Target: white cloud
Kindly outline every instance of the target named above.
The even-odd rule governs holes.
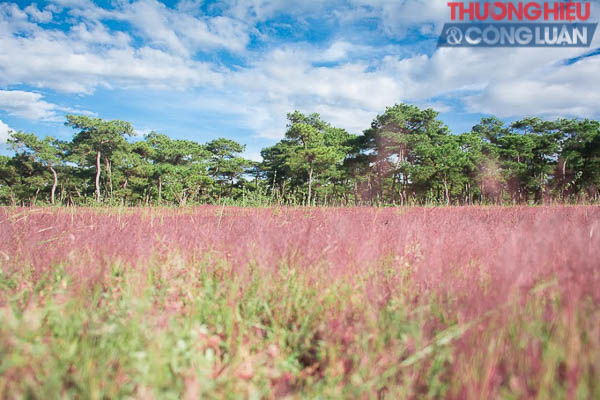
[[[333,12],[339,20],[345,23],[358,22],[368,19],[377,21],[380,33],[392,38],[403,39],[410,28],[418,28],[422,34],[430,34],[441,31],[442,24],[450,19],[450,15],[446,0],[402,0],[398,1],[382,0],[348,0],[349,7],[335,10]]]
[[[33,3],[24,9],[24,10],[34,22],[47,23],[51,21],[53,16],[51,11],[47,10],[48,9],[42,10],[38,10],[37,4]]]
[[[139,2],[134,4],[146,13],[138,14],[127,8],[109,12],[92,4],[84,11],[78,8],[68,10],[76,19],[69,31],[44,29],[38,25],[27,22],[27,15],[15,5],[0,4],[0,86],[22,84],[74,93],[92,93],[97,86],[176,88],[181,89],[206,85],[219,85],[222,79],[219,68],[208,63],[193,60],[190,52],[209,43],[213,46],[227,45],[233,48],[243,48],[246,39],[233,40],[238,38],[237,25],[219,17],[211,20],[207,23],[184,16],[179,20],[177,15],[155,2]],[[133,46],[131,37],[127,33],[110,30],[100,21],[105,18],[126,20],[138,27],[147,26],[147,40],[145,44]],[[188,36],[169,30],[169,26],[179,26]],[[59,1],[58,6],[64,7],[70,4]],[[205,36],[201,35],[202,27],[206,27]],[[83,3],[77,1],[76,6],[81,7]]]
[[[544,115],[559,115],[590,116],[597,115],[598,94],[600,89],[596,76],[600,66],[598,57],[585,58],[572,65],[566,65],[561,61],[583,54],[581,49],[538,48],[534,49],[523,48],[519,49],[509,48],[497,49],[443,48],[436,51],[432,56],[420,55],[403,59],[388,57],[384,60],[381,71],[397,78],[403,100],[426,103],[430,99],[443,95],[464,102],[468,111],[475,113],[489,113],[501,116]]]
[[[591,116],[598,112],[594,107],[600,100],[600,88],[595,76],[600,69],[599,58],[589,58],[567,67],[558,61],[581,54],[581,49],[440,49],[430,56],[416,55],[412,57],[387,56],[380,62],[347,61],[326,67],[313,64],[327,58],[342,59],[352,46],[334,43],[322,52],[308,46],[285,46],[267,53],[253,62],[250,67],[230,74],[225,86],[232,95],[223,96],[218,103],[212,99],[206,102],[238,114],[246,126],[262,137],[276,139],[282,137],[285,130],[285,114],[295,109],[307,112],[318,112],[331,123],[357,133],[368,127],[373,118],[388,106],[398,102],[408,102],[423,107],[430,107],[440,112],[451,112],[457,101],[464,101],[467,111],[475,113],[489,113],[501,116],[556,115]]]
[[[249,26],[242,21],[224,16],[207,17],[203,16],[194,16],[189,12],[193,6],[182,4],[182,8],[173,9],[156,0],[138,0],[140,1],[116,3],[117,7],[110,11],[86,2],[77,5],[71,4],[70,14],[74,16],[96,24],[103,20],[114,20],[126,22],[132,27],[136,35],[140,36],[149,45],[181,56],[190,57],[197,52],[223,48],[233,51],[239,52],[244,50],[249,41]]]
[[[383,29],[388,35],[401,38],[405,35],[407,26],[418,26],[421,30],[425,29],[431,31],[439,31],[443,22],[449,20],[449,11],[446,0],[409,0],[407,1],[397,2],[383,1],[381,7],[381,14]]]
[[[6,143],[7,141],[9,132],[13,130],[5,123],[1,120],[0,121],[0,144]]]
[[[115,14],[119,19],[123,19],[131,23],[135,29],[139,31],[141,35],[148,39],[151,44],[159,46],[159,48],[167,48],[178,54],[189,56],[188,51],[175,32],[169,25],[168,15],[165,6],[154,1],[139,1],[137,2],[128,4],[124,10]]]
[[[56,120],[57,116],[57,106],[42,100],[42,95],[38,93],[15,90],[10,91],[6,90],[0,90],[0,108],[9,114],[32,120]]]
[[[64,107],[42,100],[43,96],[39,93],[16,90],[0,90],[0,109],[6,112],[10,115],[18,116],[29,120],[46,121],[62,121],[61,113],[70,113],[90,115],[95,115],[90,112],[69,107]]]
[[[129,35],[123,32],[110,32],[102,23],[88,23],[80,22],[80,23],[71,27],[71,40],[89,44],[90,45],[109,45],[116,48],[126,48],[131,43],[132,39]]]
[[[134,136],[140,138],[142,138],[153,131],[153,129],[143,128],[134,128]]]
[[[544,74],[537,77],[528,76],[490,83],[481,93],[467,98],[466,102],[469,110],[475,112],[493,113],[500,116],[545,115],[558,116],[571,115],[585,117],[594,117],[599,115],[597,106],[600,102],[600,83],[597,78],[600,67],[600,59],[596,57],[583,59],[573,65],[559,65],[549,70]]]
[[[312,49],[289,46],[274,50],[252,64],[250,68],[231,74],[228,84],[240,106],[227,108],[234,110],[242,116],[247,126],[262,137],[273,138],[281,138],[285,130],[285,113],[298,109],[305,112],[320,112],[323,118],[336,125],[358,133],[367,127],[374,116],[388,105],[401,101],[398,82],[392,77],[385,74],[378,70],[370,70],[370,64],[361,62],[348,62],[326,67],[314,66],[313,59],[322,57]],[[338,52],[335,58],[344,56]],[[327,53],[325,58],[331,58]]]
[[[308,13],[315,15],[319,15],[326,5],[332,3],[328,1],[318,0],[291,1],[287,0],[222,0],[221,2],[224,13],[231,16],[239,20],[255,22],[265,21],[279,14],[284,14],[297,16]]]
[[[220,82],[221,76],[207,63],[198,62],[149,47],[134,48],[126,44],[130,40],[121,34],[114,34],[118,46],[99,46],[98,42],[89,43],[84,36],[90,32],[84,32],[82,28],[77,28],[69,33],[37,30],[27,37],[11,36],[0,36],[0,85],[26,84],[42,88],[50,88],[59,91],[77,93],[89,93],[99,86],[111,87],[115,85],[122,87],[157,87],[182,88]]]
[[[596,59],[585,59],[571,66],[562,65],[559,61],[582,54],[582,49],[438,49],[432,55],[416,54],[410,57],[388,56],[381,62],[362,63],[351,58],[352,51],[360,46],[340,39],[324,50],[316,48],[283,47],[266,54],[247,69],[235,75],[235,86],[245,91],[252,106],[240,110],[249,125],[262,136],[279,138],[283,134],[285,112],[297,108],[307,111],[318,111],[331,121],[356,132],[361,128],[367,127],[372,117],[394,102],[405,101],[444,112],[452,111],[452,106],[442,101],[430,99],[441,96],[464,101],[468,111],[479,113],[493,113],[503,116],[556,114],[582,116],[599,115],[593,105],[598,104],[597,72],[599,65]],[[419,26],[423,35],[438,32],[444,22],[450,19],[446,0],[425,1],[421,0],[391,1],[351,0],[353,8],[334,11],[340,21],[350,22],[367,18],[378,18],[385,35],[402,38],[409,26]],[[266,19],[275,14],[281,4],[275,1],[231,2],[238,15]],[[313,62],[343,61],[344,64],[325,67],[314,67]],[[301,6],[290,6],[289,13],[301,14],[306,9]],[[598,2],[594,2],[594,15],[599,15]],[[600,35],[596,35],[596,44],[600,39]],[[324,6],[322,1],[316,7]]]

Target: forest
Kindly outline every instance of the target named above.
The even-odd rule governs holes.
[[[280,142],[261,151],[262,163],[243,158],[245,145],[226,138],[219,138],[206,143],[171,138],[164,133],[152,132],[141,139],[134,137],[134,128],[129,122],[84,116],[66,115],[66,125],[75,130],[71,141],[63,141],[49,136],[42,139],[32,133],[11,132],[8,140],[13,156],[0,156],[0,203],[7,205],[169,205],[220,204],[257,206],[274,204],[328,206],[365,205],[449,205],[494,204],[593,203],[600,201],[600,123],[596,120],[559,118],[551,121],[528,117],[508,124],[495,117],[485,117],[467,133],[451,133],[436,111],[405,104],[396,104],[375,118],[368,129],[357,135],[331,125],[317,114],[289,113],[285,136]]]

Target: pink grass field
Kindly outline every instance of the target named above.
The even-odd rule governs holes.
[[[0,359],[0,398],[40,397],[105,398],[167,398],[167,393],[186,398],[315,398],[600,398],[600,208],[591,206],[420,208],[290,208],[258,209],[207,207],[183,209],[50,209],[0,209]],[[145,353],[147,369],[133,354]],[[70,353],[59,350],[71,342]],[[187,350],[172,354],[178,346]]]

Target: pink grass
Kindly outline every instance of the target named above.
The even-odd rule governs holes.
[[[187,210],[152,209],[120,212],[91,210],[7,209],[0,210],[0,249],[5,259],[3,268],[9,270],[30,264],[37,277],[60,263],[77,269],[83,280],[95,279],[106,265],[117,259],[135,267],[140,267],[152,257],[162,257],[175,252],[190,260],[200,258],[207,252],[232,264],[235,270],[244,270],[251,262],[268,272],[286,263],[300,270],[318,268],[323,280],[348,275],[375,266],[385,260],[392,266],[400,269],[407,264],[422,289],[450,289],[469,300],[469,312],[480,312],[505,300],[514,290],[527,289],[541,279],[556,278],[569,297],[590,294],[598,300],[600,277],[600,208],[594,207],[441,208],[372,209],[364,208],[336,209],[257,209],[201,207]],[[475,274],[461,273],[469,266],[490,275],[489,291],[484,295],[473,281]]]
[[[267,285],[281,278],[283,269],[293,269],[311,285],[323,291],[341,281],[358,288],[351,306],[342,303],[326,312],[327,328],[319,336],[332,346],[340,346],[350,352],[356,339],[393,299],[402,298],[407,318],[421,318],[422,310],[437,304],[443,306],[443,311],[429,310],[423,321],[423,344],[407,340],[400,360],[386,354],[361,356],[362,363],[380,365],[383,373],[396,365],[412,365],[411,357],[419,361],[419,348],[436,342],[438,335],[450,326],[465,327],[456,335],[455,372],[466,383],[454,395],[459,398],[497,396],[501,386],[527,397],[538,393],[527,384],[533,375],[542,380],[544,361],[540,342],[528,337],[522,348],[505,348],[508,339],[496,335],[517,318],[525,318],[532,313],[519,312],[519,307],[531,307],[530,294],[552,292],[562,305],[559,310],[541,298],[534,308],[550,326],[560,326],[565,332],[564,341],[579,349],[574,354],[585,354],[577,338],[582,327],[588,326],[592,344],[600,342],[597,319],[577,320],[585,307],[597,313],[600,302],[600,207],[443,208],[254,209],[207,207],[180,210],[166,209],[103,210],[83,209],[0,209],[0,265],[5,274],[10,274],[31,266],[33,284],[61,264],[74,278],[72,290],[86,290],[92,285],[108,283],[108,268],[118,261],[133,270],[147,271],[148,266],[175,256],[182,258],[183,267],[164,276],[167,282],[188,273],[185,266],[202,263],[203,268],[216,268],[222,261],[230,265],[225,279],[240,278],[242,283],[250,270],[258,270]],[[582,373],[576,360],[569,361],[567,348],[567,363],[557,372],[573,394]],[[184,307],[175,294],[158,314],[186,315]],[[341,370],[348,374],[358,367],[356,362],[343,358]],[[482,371],[469,370],[469,365],[486,365]],[[0,307],[7,302],[7,296],[0,294]],[[417,383],[426,378],[418,376],[420,369],[413,377]]]

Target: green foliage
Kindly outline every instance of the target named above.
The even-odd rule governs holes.
[[[287,173],[291,178],[296,191],[301,181],[307,190],[305,199],[303,190],[300,194],[300,198],[293,196],[309,205],[313,204],[316,197],[326,197],[328,193],[341,177],[343,168],[343,161],[347,157],[351,135],[342,129],[336,128],[321,120],[318,114],[305,115],[297,111],[288,115],[288,128],[285,134],[285,139],[277,145],[262,152],[269,172],[278,171],[282,179]],[[313,186],[317,182],[316,196],[313,197]]]
[[[323,121],[319,114],[290,113],[284,139],[261,151],[263,162],[253,162],[243,157],[246,146],[229,139],[219,138],[203,144],[188,140],[173,139],[164,134],[151,132],[141,140],[128,141],[134,130],[128,122],[68,115],[66,124],[77,130],[71,142],[62,142],[50,137],[40,139],[32,134],[13,132],[9,141],[15,152],[13,158],[3,158],[0,163],[0,201],[4,204],[54,203],[54,192],[59,203],[77,205],[104,204],[125,205],[240,204],[337,205],[484,204],[568,202],[594,202],[600,200],[600,122],[591,120],[565,119],[546,121],[536,118],[525,118],[508,125],[493,116],[484,118],[468,132],[452,135],[433,109],[421,109],[413,105],[396,104],[374,118],[370,128],[357,136]]]
[[[569,389],[580,398],[595,398],[600,394],[595,367],[598,342],[585,331],[597,328],[598,310],[593,307],[570,309],[557,298],[556,290],[531,291],[515,304],[503,304],[473,322],[460,322],[443,310],[452,306],[442,297],[431,294],[423,306],[415,308],[413,302],[422,294],[405,279],[402,291],[392,291],[386,303],[381,305],[363,298],[370,285],[392,282],[393,276],[383,277],[368,268],[352,278],[328,282],[284,264],[266,280],[261,270],[251,268],[243,274],[210,253],[194,263],[185,262],[175,252],[144,269],[113,262],[103,282],[81,289],[62,265],[37,280],[27,268],[9,275],[0,271],[0,286],[5,304],[0,310],[0,397],[117,399],[124,398],[270,398],[288,395],[294,398],[404,398],[411,397],[430,398],[453,397],[472,389],[483,394],[493,389],[479,385],[497,370],[504,380],[490,383],[506,398],[519,398],[529,392],[545,398],[565,397]],[[577,364],[579,385],[573,389],[570,379],[562,377],[561,367]],[[331,320],[341,323],[331,332]],[[549,320],[546,314],[558,316]]]

